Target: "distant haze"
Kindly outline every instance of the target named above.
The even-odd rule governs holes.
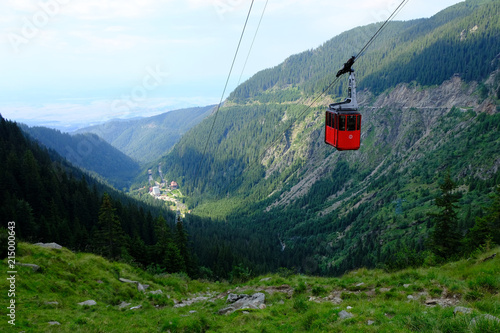
[[[84,0],[47,0],[41,1],[17,0],[0,2],[0,49],[3,57],[0,66],[0,113],[6,118],[34,125],[43,125],[68,131],[114,118],[127,118],[159,114],[169,110],[218,103],[251,1],[247,0]],[[225,98],[236,86],[241,76],[243,81],[262,69],[276,66],[290,55],[318,46],[342,32],[358,26],[385,20],[401,1],[387,0],[355,0],[348,2],[312,0],[308,1],[278,0],[269,2],[245,70],[243,67],[266,0],[256,0]],[[460,1],[454,0],[424,0],[410,2],[395,19],[404,20],[431,16],[440,10]]]

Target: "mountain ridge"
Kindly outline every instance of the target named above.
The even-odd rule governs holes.
[[[98,135],[113,146],[132,158],[142,163],[149,163],[155,161],[164,154],[168,152],[170,149],[186,131],[200,122],[210,113],[214,106],[210,106],[189,108],[171,111],[154,116],[145,118],[129,120],[112,120],[100,125],[93,126],[80,129],[74,133],[92,133]]]
[[[461,233],[466,233],[500,179],[497,166],[500,92],[498,52],[500,39],[500,23],[495,13],[500,11],[499,2],[487,1],[465,1],[442,11],[431,18],[405,22],[392,22],[380,37],[355,65],[363,121],[361,147],[358,151],[338,152],[324,144],[324,110],[329,103],[346,94],[345,80],[341,80],[315,105],[308,104],[328,86],[339,66],[357,49],[358,37],[367,34],[374,26],[356,28],[332,39],[319,48],[289,57],[283,64],[258,73],[236,89],[219,112],[220,122],[215,123],[212,137],[205,155],[200,151],[204,138],[198,133],[207,133],[214,118],[210,117],[184,136],[168,155],[161,160],[163,173],[169,179],[175,179],[191,199],[189,204],[194,214],[224,221],[225,228],[247,235],[269,267],[296,267],[313,274],[338,274],[361,265],[372,267],[387,260],[404,245],[421,252],[433,225],[429,215],[441,180],[447,168],[462,190],[460,225]],[[258,252],[244,247],[245,237],[213,228],[205,238],[199,237],[198,242],[208,242],[211,236],[227,239],[236,256],[258,258]],[[458,57],[440,57],[440,52],[430,52],[431,62],[418,55],[434,48],[437,41],[453,41],[446,52]],[[463,44],[460,40],[460,32],[480,26]],[[419,65],[424,76],[407,80]],[[370,89],[375,83],[369,76],[378,72],[380,87]],[[464,53],[469,56],[465,64],[457,65]],[[380,75],[382,61],[391,68]],[[410,32],[415,30],[420,32],[412,41]],[[191,233],[202,232],[194,223]],[[400,65],[406,54],[411,57]]]

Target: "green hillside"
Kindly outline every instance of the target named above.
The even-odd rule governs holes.
[[[154,275],[122,263],[113,263],[92,254],[72,252],[66,249],[50,249],[26,243],[18,243],[15,262],[39,265],[39,269],[35,271],[30,267],[16,266],[15,296],[8,296],[11,280],[2,279],[0,286],[4,291],[0,299],[3,305],[0,312],[3,319],[0,325],[1,332],[237,332],[479,332],[484,333],[500,331],[500,260],[498,256],[487,259],[500,250],[496,248],[482,255],[441,266],[405,270],[389,273],[379,270],[356,270],[338,278],[319,278],[293,274],[283,269],[277,274],[217,283],[189,279],[186,275]],[[224,314],[219,311],[231,305],[227,300],[229,293],[252,295],[259,292],[265,295],[264,305],[256,309],[242,309]],[[120,282],[120,278],[138,282],[142,285],[150,285],[144,292],[138,290],[137,283]],[[6,316],[11,312],[7,305],[15,299],[15,318]],[[9,270],[6,259],[1,261],[0,269],[5,272]],[[94,300],[97,305],[81,305],[77,303]]]
[[[21,126],[24,132],[32,138],[48,148],[54,150],[73,164],[83,169],[94,173],[106,180],[118,189],[128,189],[132,181],[137,175],[140,169],[139,163],[135,161],[96,135],[87,133],[87,134],[70,135],[57,130],[41,127],[35,127]]]
[[[148,163],[156,160],[168,152],[184,133],[207,117],[214,106],[201,107],[184,109],[167,112],[156,116],[138,119],[126,120],[112,120],[103,124],[89,127],[78,130],[77,133],[92,133],[97,135],[127,155],[134,159],[143,163]]]
[[[309,105],[334,78],[334,74],[346,60],[364,44],[376,25],[357,28],[337,36],[317,49],[292,56],[280,65],[257,74],[235,90],[221,110],[205,155],[203,151],[210,129],[214,118],[209,117],[186,134],[162,161],[163,175],[179,183],[194,214],[224,223],[224,228],[192,217],[188,227],[202,265],[223,274],[218,263],[228,259],[235,264],[242,263],[260,273],[285,267],[312,274],[339,274],[357,267],[375,267],[389,261],[398,251],[407,248],[420,253],[429,248],[427,240],[434,229],[434,221],[429,214],[435,212],[435,199],[439,194],[439,186],[448,172],[460,193],[457,211],[457,229],[462,238],[491,203],[489,196],[500,182],[499,166],[500,138],[500,83],[498,49],[500,40],[499,3],[495,1],[465,1],[449,8],[428,19],[391,23],[366,53],[355,64],[358,82],[358,98],[363,116],[362,148],[354,152],[339,152],[324,143],[324,109],[333,99],[345,95],[346,80],[340,80],[338,85],[314,105]],[[443,54],[437,45],[447,45]]]

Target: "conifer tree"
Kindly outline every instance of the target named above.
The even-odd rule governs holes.
[[[113,259],[119,258],[125,240],[124,233],[122,229],[120,221],[111,202],[109,195],[105,193],[102,199],[102,203],[99,212],[99,216],[97,228],[98,228],[94,236],[94,246],[96,251],[104,256]]]
[[[441,194],[435,198],[435,204],[440,210],[436,213],[432,213],[428,214],[434,219],[434,229],[431,235],[430,242],[432,252],[438,256],[447,259],[451,257],[458,252],[461,237],[457,230],[458,220],[456,210],[458,207],[456,204],[459,198],[459,194],[454,192],[456,185],[451,178],[450,174],[448,171],[444,180],[440,185]]]
[[[500,245],[500,186],[497,186],[496,189],[491,206],[487,210],[487,215],[483,217],[476,217],[476,219],[474,227],[470,229],[465,241],[469,250],[472,251],[490,241]]]

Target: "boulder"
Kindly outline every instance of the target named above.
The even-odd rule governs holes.
[[[129,303],[122,301],[124,302],[121,302],[118,306],[119,310],[120,309],[130,306],[128,305],[131,305],[131,303]]]
[[[154,294],[152,295],[159,294],[163,294],[162,290],[161,289],[154,291],[150,291],[149,294]]]
[[[56,243],[37,243],[33,244],[35,245],[47,248],[57,249],[61,249],[62,247],[62,246]]]
[[[97,304],[96,301],[92,300],[88,300],[80,303],[78,303],[78,305],[85,306],[85,305],[88,306],[93,306]]]
[[[461,314],[469,314],[473,312],[474,311],[470,308],[462,307],[463,306],[458,306],[454,308],[454,315]]]
[[[228,307],[219,310],[219,314],[227,314],[242,309],[261,309],[261,307],[265,302],[265,294],[261,293],[256,293],[251,296],[245,294],[237,295],[233,294],[229,294],[228,297],[227,302],[232,304]]]
[[[344,310],[343,310],[338,314],[340,319],[343,320],[353,318],[354,316],[353,314],[348,312]]]

